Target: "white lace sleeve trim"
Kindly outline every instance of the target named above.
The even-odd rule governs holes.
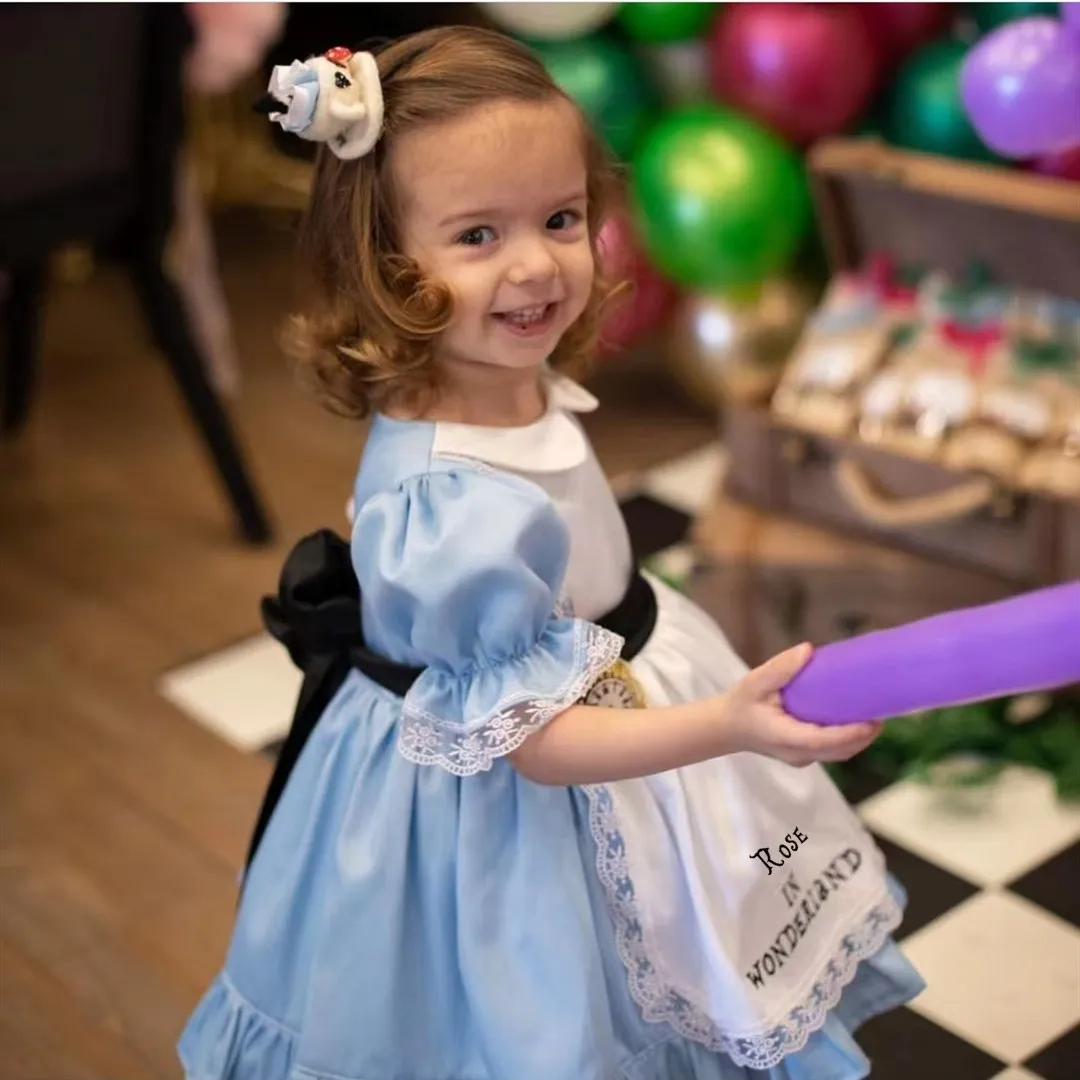
[[[504,698],[484,717],[462,723],[450,722],[406,702],[403,711],[398,746],[403,756],[416,764],[439,766],[458,776],[467,776],[490,769],[497,759],[518,749],[528,737],[582,698],[597,677],[619,659],[623,643],[620,637],[595,624],[580,620],[574,623],[573,663],[566,681],[553,693],[538,698],[525,689]]]
[[[829,1013],[836,1007],[846,986],[852,981],[861,962],[877,953],[902,920],[902,907],[891,897],[883,898],[842,941],[837,953],[797,1007],[793,1008],[782,1022],[759,1034],[735,1036],[724,1032],[700,1007],[668,985],[650,958],[644,942],[634,885],[629,872],[624,841],[618,827],[609,790],[602,786],[588,786],[590,830],[596,845],[596,866],[615,924],[617,950],[626,968],[630,992],[646,1020],[667,1023],[679,1035],[730,1057],[735,1065],[756,1070],[771,1069],[787,1056],[804,1048],[812,1034],[823,1026]]]

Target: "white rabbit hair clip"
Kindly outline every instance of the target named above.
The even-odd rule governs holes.
[[[338,158],[347,160],[361,157],[373,148],[381,133],[383,117],[383,98],[375,56],[368,52],[355,52],[343,47],[335,47],[318,56],[273,68],[267,94],[256,104],[256,109],[288,131],[306,140],[325,143]]]

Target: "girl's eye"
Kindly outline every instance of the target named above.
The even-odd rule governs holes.
[[[467,246],[481,246],[487,243],[494,242],[495,238],[494,230],[486,225],[469,229],[458,236],[455,242]]]
[[[577,211],[568,209],[564,209],[556,212],[548,219],[546,227],[551,230],[559,231],[571,228],[582,220],[582,215]]]

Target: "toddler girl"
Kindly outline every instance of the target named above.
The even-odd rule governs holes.
[[[425,32],[366,54],[339,49],[273,74],[268,112],[288,129],[320,142],[308,229],[319,295],[294,335],[304,364],[337,410],[373,420],[354,486],[351,563],[334,586],[332,536],[319,533],[296,548],[268,616],[308,674],[286,769],[249,868],[227,962],[183,1033],[180,1052],[189,1080],[847,1080],[867,1075],[868,1063],[851,1036],[862,1020],[909,1000],[923,985],[889,938],[901,918],[902,897],[877,848],[818,763],[850,757],[873,740],[873,727],[815,728],[784,715],[776,694],[808,658],[803,646],[748,672],[713,621],[684,597],[636,571],[622,517],[578,420],[597,401],[571,378],[590,355],[609,286],[597,272],[596,235],[613,193],[603,153],[578,111],[524,46],[491,32],[456,27]],[[290,604],[319,617],[290,621]]]

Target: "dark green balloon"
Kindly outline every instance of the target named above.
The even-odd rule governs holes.
[[[586,36],[575,40],[530,43],[541,58],[553,79],[576,103],[616,157],[627,161],[660,110],[659,96],[649,75],[632,50],[603,34]]]
[[[973,3],[969,5],[971,16],[981,32],[987,32],[1015,19],[1039,15],[1057,16],[1059,7],[1058,3],[1035,2],[1005,2],[1001,3]]]
[[[650,44],[659,44],[694,39],[703,34],[712,23],[720,5],[715,3],[690,3],[636,2],[622,4],[616,18],[616,23],[631,39]]]
[[[794,151],[751,119],[716,105],[689,106],[666,115],[648,134],[633,162],[632,197],[641,240],[657,268],[680,285],[697,289],[750,289],[785,267],[801,245],[812,213],[804,165]]]
[[[961,67],[968,46],[956,39],[941,39],[923,47],[907,59],[896,75],[885,106],[884,133],[888,141],[902,148],[975,161],[997,161],[998,157],[981,142],[964,109],[960,92]]]

